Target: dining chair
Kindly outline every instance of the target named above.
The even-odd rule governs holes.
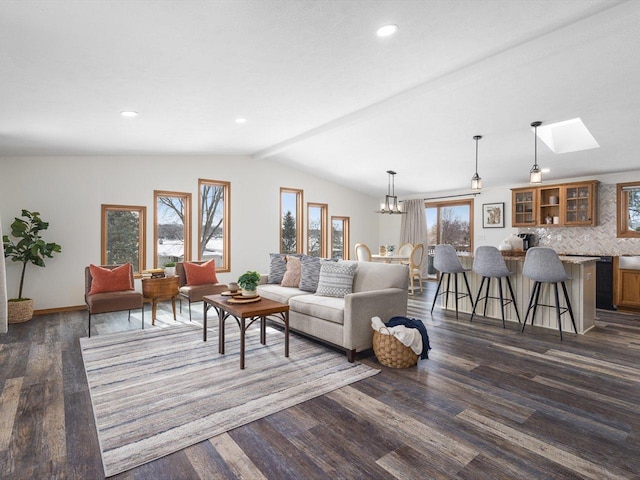
[[[568,312],[570,317],[573,328],[577,335],[577,330],[569,296],[566,288],[565,281],[570,279],[565,270],[564,266],[559,258],[557,253],[552,248],[546,247],[533,247],[527,250],[523,270],[523,275],[528,278],[534,281],[534,285],[532,289],[529,303],[521,331],[524,331],[530,311],[533,309],[531,320],[531,324],[533,324],[538,306],[555,307],[560,340],[562,341],[562,332],[561,315]],[[552,284],[554,289],[555,305],[548,305],[540,303],[540,294],[541,288],[544,283]],[[561,308],[559,301],[558,282],[562,285],[566,306]]]
[[[414,248],[413,244],[409,242],[408,242],[401,245],[398,250],[398,256],[405,257],[410,257]],[[408,260],[407,263],[409,263]]]
[[[411,295],[413,295],[415,291],[414,282],[417,279],[419,283],[420,291],[423,292],[422,277],[422,264],[424,256],[424,244],[418,244],[414,247],[413,247],[409,257],[409,271],[410,277]]]
[[[370,248],[365,244],[363,243],[357,243],[355,246],[355,252],[357,261],[365,261],[369,262],[372,260]]]

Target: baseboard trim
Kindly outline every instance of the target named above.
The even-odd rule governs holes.
[[[60,307],[56,308],[46,309],[34,310],[34,315],[42,315],[54,313],[60,313],[78,311],[86,310],[87,309],[86,305],[78,305],[76,306]]]

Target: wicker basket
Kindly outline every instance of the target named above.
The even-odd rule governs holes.
[[[8,323],[12,324],[25,322],[31,319],[33,316],[34,303],[32,299],[26,299],[28,300],[14,301],[8,301]]]
[[[381,364],[393,368],[407,368],[416,365],[418,360],[418,355],[414,353],[410,347],[404,345],[389,332],[385,334],[374,330],[373,337],[373,348],[376,356]]]

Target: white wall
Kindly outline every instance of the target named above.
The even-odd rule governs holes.
[[[146,156],[120,157],[34,157],[0,158],[0,212],[5,233],[15,216],[19,216],[22,209],[39,211],[50,227],[43,235],[45,240],[60,243],[63,252],[48,260],[44,269],[29,264],[26,275],[24,295],[34,299],[36,310],[83,305],[84,269],[89,263],[100,264],[101,204],[147,206],[147,268],[153,267],[153,235],[154,189],[192,193],[193,252],[197,252],[197,206],[199,178],[231,181],[231,273],[218,275],[221,282],[235,281],[245,270],[268,271],[268,253],[279,251],[279,188],[286,187],[303,189],[305,202],[328,203],[329,215],[350,216],[351,255],[354,259],[353,245],[360,241],[373,245],[378,244],[378,223],[380,215],[373,213],[379,200],[272,162],[239,156],[200,156],[196,157]],[[19,273],[18,264],[7,262],[7,288],[9,298],[17,296]]]

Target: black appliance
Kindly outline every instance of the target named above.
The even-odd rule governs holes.
[[[525,251],[529,249],[531,247],[535,246],[535,236],[534,234],[526,233],[522,233],[517,235],[523,240],[523,250]]]
[[[610,310],[616,310],[616,308],[613,304],[613,256],[600,256],[596,263],[596,308]]]
[[[596,262],[596,308],[600,309],[613,310],[617,309],[613,303],[613,256],[598,256]],[[573,254],[566,254],[566,256],[583,256],[585,255]]]

